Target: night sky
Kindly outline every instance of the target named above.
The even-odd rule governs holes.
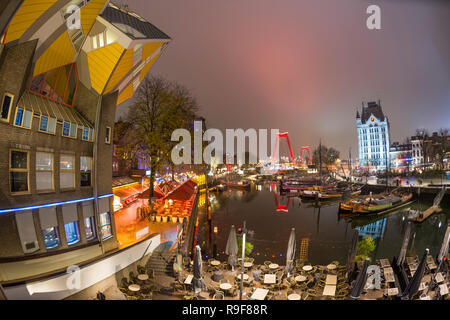
[[[346,159],[350,145],[354,156],[358,153],[355,120],[356,108],[361,108],[361,100],[374,101],[380,99],[384,111],[390,121],[391,141],[402,141],[404,137],[413,135],[417,127],[426,127],[431,131],[450,126],[450,0],[349,0],[345,1],[323,0],[126,0],[131,10],[137,12],[166,33],[173,39],[164,53],[149,72],[184,84],[194,93],[201,106],[201,113],[206,118],[208,127],[225,128],[276,128],[289,132],[296,156],[302,145],[316,146],[320,137],[325,145],[336,147]],[[367,30],[366,25],[366,9],[371,3],[381,6],[381,30]],[[126,104],[118,108],[118,117],[126,111]]]

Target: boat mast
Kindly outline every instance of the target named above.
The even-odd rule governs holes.
[[[349,167],[350,165],[349,172],[350,180],[350,184],[352,184],[352,163],[351,150],[351,146],[349,149]]]
[[[321,140],[320,138],[319,149],[319,179],[321,185],[322,183],[322,151]]]

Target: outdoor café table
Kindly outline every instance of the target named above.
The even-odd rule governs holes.
[[[243,278],[245,281],[249,279],[249,277],[246,273],[245,275],[244,273]],[[241,277],[241,274],[239,274],[236,276],[240,281]]]
[[[387,291],[387,295],[390,296],[398,295],[399,291],[398,292],[398,288],[388,288]]]
[[[336,288],[336,286],[332,285],[325,285],[323,292],[323,296],[335,296]]]
[[[306,277],[302,275],[299,275],[294,278],[296,282],[303,282],[307,280],[307,279]]]
[[[441,284],[440,286],[439,284],[440,292],[440,293],[442,296],[448,294],[449,292],[448,288],[446,284]]]
[[[391,266],[389,260],[387,259],[380,259],[380,263],[382,268],[390,267]]]
[[[269,269],[275,269],[279,268],[279,265],[275,263],[269,264]]]
[[[440,283],[444,281],[444,276],[443,278],[442,272],[441,274],[440,272],[436,274],[435,279],[437,283]]]
[[[191,275],[188,275],[184,282],[186,284],[190,284],[192,283],[193,275],[189,274]]]
[[[287,296],[288,300],[300,300],[301,298],[302,297],[298,294],[294,293]]]
[[[326,283],[324,284],[329,285],[335,285],[333,286],[337,285],[337,276],[335,275],[327,275],[326,278]]]
[[[249,268],[253,266],[253,263],[251,262],[244,262],[244,266],[245,268]]]
[[[221,264],[221,262],[216,260],[213,260],[209,263],[213,266],[217,266]]]
[[[257,288],[254,292],[251,297],[252,300],[264,300],[269,291],[270,290],[265,289]]]
[[[267,284],[275,284],[276,282],[276,275],[274,274],[265,274],[264,277],[264,283]]]
[[[303,270],[306,271],[311,271],[313,269],[311,265],[305,265],[304,267],[303,265]]]
[[[146,274],[139,274],[137,277],[139,280],[144,281],[148,280],[149,278],[150,277]]]
[[[328,266],[327,264],[327,269],[330,270],[335,270],[336,269],[336,265],[334,264],[329,264]]]
[[[129,285],[128,289],[133,292],[138,292],[140,290],[140,286],[136,284],[133,284]]]
[[[219,288],[226,291],[231,289],[232,287],[233,286],[229,283],[221,283],[219,287],[221,287]]]

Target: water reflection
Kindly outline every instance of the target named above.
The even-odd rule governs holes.
[[[401,210],[382,217],[349,220],[339,219],[337,202],[319,206],[312,203],[302,202],[300,198],[289,195],[280,195],[276,185],[266,184],[252,187],[250,191],[230,190],[220,193],[210,193],[210,220],[206,208],[200,209],[199,213],[199,225],[201,229],[199,242],[210,255],[216,251],[216,257],[224,260],[223,252],[225,248],[227,236],[233,223],[238,229],[246,219],[248,229],[252,231],[247,239],[255,246],[252,254],[257,264],[269,259],[280,264],[284,263],[287,244],[291,228],[295,228],[299,243],[304,243],[304,249],[298,248],[297,258],[301,252],[314,264],[325,264],[336,259],[343,264],[347,263],[354,230],[358,230],[360,242],[367,234],[375,241],[375,249],[371,256],[376,259],[383,258],[391,259],[399,254],[402,244],[407,221],[405,212]],[[431,217],[421,224],[412,224],[410,240],[407,251],[407,255],[423,252],[426,248],[430,248],[430,254],[434,256],[438,254],[446,229],[450,212],[449,208],[443,205],[443,212]],[[431,201],[420,200],[421,207],[431,205]],[[217,233],[212,232],[216,226]]]

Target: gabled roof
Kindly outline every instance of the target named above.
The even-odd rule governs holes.
[[[381,106],[375,102],[368,102],[367,106],[363,106],[361,117],[361,121],[362,123],[366,123],[369,118],[372,114],[378,119],[381,121],[384,121],[385,117],[382,110]]]
[[[152,24],[133,12],[129,12],[118,8],[111,4],[108,5],[100,16],[117,27],[133,39],[138,38],[161,39],[170,39],[170,37],[163,32]],[[144,37],[138,37],[135,35],[131,34],[119,26],[121,24],[127,25],[131,27],[144,35]]]

